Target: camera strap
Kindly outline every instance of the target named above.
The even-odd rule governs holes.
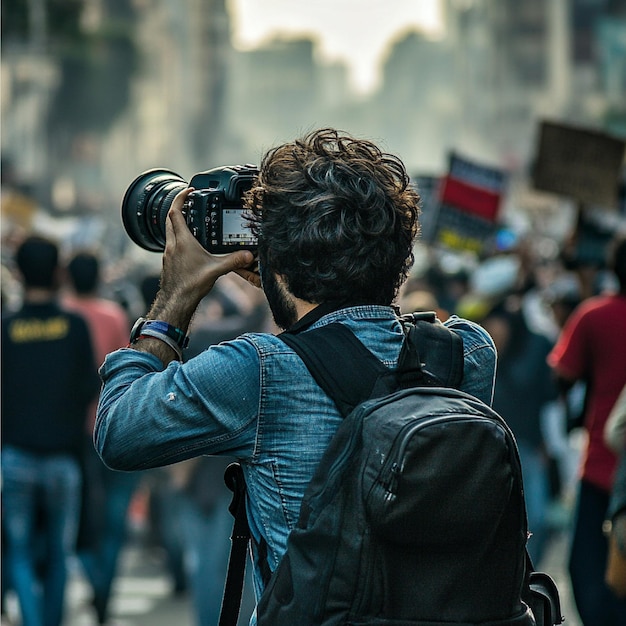
[[[219,626],[236,626],[240,611],[246,564],[246,558],[250,534],[245,505],[246,493],[245,479],[241,465],[237,463],[231,463],[225,470],[224,479],[227,486],[233,493],[232,499],[229,510],[234,519],[233,529],[231,535],[231,547],[227,573],[220,614]]]

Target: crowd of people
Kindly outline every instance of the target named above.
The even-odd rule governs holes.
[[[104,279],[103,254],[96,248],[75,250],[64,260],[60,243],[53,237],[27,234],[17,240],[12,255],[6,255],[6,279],[3,284],[2,359],[2,608],[5,615],[7,594],[15,593],[23,626],[62,624],[72,559],[89,587],[95,624],[111,624],[111,600],[122,551],[132,537],[131,503],[148,493],[147,509],[141,512],[139,539],[147,549],[161,549],[165,572],[171,578],[173,594],[188,593],[198,626],[217,624],[228,556],[231,518],[228,509],[230,494],[223,481],[224,461],[207,457],[150,472],[122,472],[109,469],[99,458],[92,443],[100,380],[96,372],[107,354],[128,345],[131,320],[128,302],[110,295],[118,290]],[[236,283],[207,299],[196,321],[197,334],[188,355],[221,341],[264,325],[264,308]],[[158,288],[159,276],[148,272],[135,287],[146,312]],[[245,595],[242,616],[252,613],[250,593]]]
[[[106,355],[129,344],[129,333],[136,310],[108,295],[116,291],[103,275],[104,258],[98,250],[75,250],[64,260],[59,245],[48,238],[30,234],[16,241],[12,255],[7,255],[3,286],[20,285],[11,297],[3,291],[2,346],[2,489],[3,593],[15,592],[24,626],[61,626],[69,557],[76,557],[93,593],[94,618],[98,624],[110,623],[112,590],[121,552],[128,540],[129,506],[141,488],[150,492],[150,541],[162,546],[174,593],[188,592],[198,626],[217,623],[226,568],[230,534],[229,495],[221,476],[231,456],[186,458],[163,467],[132,472],[109,470],[93,446],[93,433],[101,381],[97,371]],[[608,549],[605,524],[624,507],[624,485],[613,477],[625,475],[623,430],[612,429],[610,442],[605,437],[606,424],[626,384],[626,239],[619,232],[606,249],[608,262],[574,266],[559,257],[529,260],[525,241],[480,260],[471,268],[444,271],[439,250],[428,249],[428,260],[413,271],[395,296],[401,311],[435,310],[443,323],[457,314],[487,329],[499,353],[492,404],[514,431],[521,456],[530,532],[529,553],[539,568],[555,532],[572,532],[568,567],[576,605],[583,625],[626,623],[626,603],[604,582]],[[248,332],[278,331],[259,289],[226,272],[201,301],[189,330],[191,341],[183,359],[188,362],[211,346]],[[142,298],[139,314],[146,314],[154,305],[159,289],[159,275],[146,274],[134,286]],[[255,601],[246,595],[241,619],[248,620]],[[274,319],[278,324],[294,312],[284,307]],[[265,292],[277,286],[265,275]],[[294,252],[275,249],[276,255]]]

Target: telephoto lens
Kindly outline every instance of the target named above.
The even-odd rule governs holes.
[[[143,173],[136,178],[128,188],[123,199],[121,209],[123,225],[131,240],[143,249],[154,252],[162,252],[165,247],[165,227],[167,214],[176,195],[182,190],[188,188],[188,183],[175,172],[165,169],[152,169]]]
[[[257,250],[257,239],[251,230],[244,198],[246,192],[250,190],[259,170],[253,165],[233,165],[217,167],[195,174],[188,183],[176,173],[166,169],[154,169],[144,172],[133,181],[126,192],[121,207],[123,224],[132,241],[145,250],[159,252],[164,250],[166,239],[166,218],[174,199],[181,190],[191,187],[195,190],[188,194],[181,210],[190,231],[200,244],[211,254],[226,254],[242,249]]]

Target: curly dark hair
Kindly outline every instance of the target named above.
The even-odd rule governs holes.
[[[251,215],[251,230],[259,238],[259,261],[284,279],[289,290],[295,297],[317,304],[324,302],[392,304],[413,263],[413,244],[418,233],[419,195],[410,185],[409,177],[401,160],[395,156],[384,153],[371,141],[355,138],[342,131],[326,128],[309,133],[301,139],[272,148],[262,159],[257,184],[246,194],[246,202]]]

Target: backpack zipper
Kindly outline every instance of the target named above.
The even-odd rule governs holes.
[[[385,501],[391,500],[396,494],[399,480],[404,468],[404,457],[411,438],[419,431],[423,428],[440,423],[462,420],[466,420],[488,422],[500,426],[496,420],[492,420],[484,416],[463,413],[459,414],[424,418],[415,423],[411,422],[402,427],[396,436],[391,446],[387,461],[381,471],[381,483],[386,489]],[[388,478],[384,477],[388,473]]]

